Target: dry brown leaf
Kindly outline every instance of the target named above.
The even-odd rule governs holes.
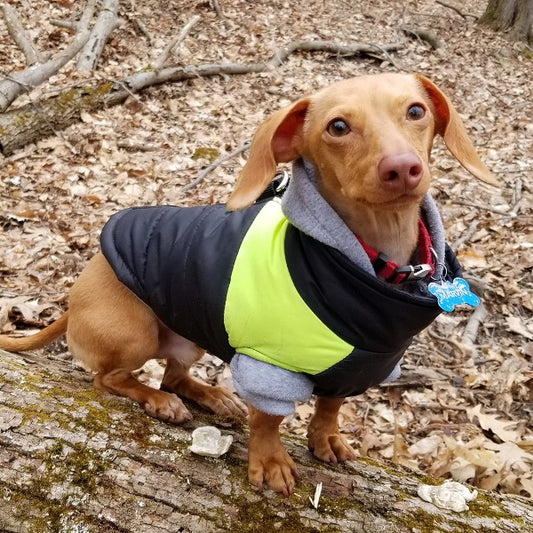
[[[503,420],[497,415],[486,414],[481,412],[481,406],[480,404],[466,410],[469,419],[473,422],[477,421],[483,429],[492,431],[496,435],[504,442],[517,442],[521,437],[522,433],[522,429],[510,429],[514,426],[517,426],[518,422],[519,421]]]

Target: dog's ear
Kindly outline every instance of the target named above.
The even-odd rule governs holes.
[[[237,210],[251,205],[263,192],[274,177],[278,163],[292,161],[301,155],[298,147],[306,114],[309,104],[309,99],[301,99],[291,106],[276,112],[260,125],[255,134],[251,145],[249,158],[242,170],[227,204],[228,210]]]
[[[477,178],[491,185],[496,186],[500,185],[498,181],[480,159],[473,144],[470,139],[459,115],[448,98],[444,95],[440,89],[424,76],[417,74],[416,78],[422,86],[433,105],[433,109],[435,114],[436,128],[436,133],[442,136],[447,147],[450,152],[461,164],[468,171]]]

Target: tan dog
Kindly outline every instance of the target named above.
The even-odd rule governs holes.
[[[476,177],[492,185],[498,184],[478,157],[457,113],[445,95],[425,77],[414,75],[384,74],[351,79],[334,84],[275,113],[259,127],[253,141],[249,159],[227,204],[228,210],[240,210],[254,203],[273,178],[277,164],[302,158],[314,166],[318,175],[317,190],[354,235],[375,250],[382,252],[399,265],[409,264],[419,240],[420,205],[430,186],[429,158],[435,134],[442,135],[448,149],[466,169]],[[245,415],[246,407],[240,400],[221,388],[204,385],[189,377],[189,367],[205,353],[201,347],[168,328],[150,308],[119,280],[103,255],[98,253],[90,262],[72,289],[68,312],[38,334],[25,338],[0,337],[0,348],[18,352],[40,348],[66,332],[69,348],[77,359],[96,373],[94,384],[98,388],[133,399],[141,404],[149,415],[173,423],[181,423],[192,418],[179,397],[184,396],[220,415]],[[278,428],[284,416],[268,414],[249,404],[250,439],[249,444],[249,480],[260,489],[265,482],[274,490],[289,495],[293,489],[297,474],[295,465],[281,444]],[[335,462],[353,458],[355,453],[338,431],[337,415],[344,398],[319,396],[308,433],[309,447],[320,460]],[[139,383],[131,373],[152,358],[166,359],[167,365],[160,391]]]

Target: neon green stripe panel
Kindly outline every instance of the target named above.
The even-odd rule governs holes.
[[[353,351],[353,347],[344,341],[322,323],[301,297],[292,282],[285,258],[284,243],[288,222],[282,212],[280,202],[275,200],[266,203],[252,224],[244,239],[236,259],[227,294],[224,319],[230,343],[238,352],[292,371],[316,374],[330,367],[343,359]]]

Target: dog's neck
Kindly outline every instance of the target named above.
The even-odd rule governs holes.
[[[314,166],[306,161],[298,160],[293,163],[293,176],[283,198],[283,211],[291,223],[305,233],[317,240],[340,251],[365,271],[374,274],[374,269],[367,254],[358,239],[354,237],[354,233],[347,224],[319,193],[317,187],[318,177]],[[412,251],[416,246],[418,232],[417,225],[419,214],[418,207],[400,223],[392,218],[386,221],[374,214],[370,216],[363,214],[364,220],[368,227],[367,231],[358,232],[358,237],[364,240],[366,244],[378,251],[386,254],[398,264],[408,264]],[[444,231],[438,210],[429,193],[424,198],[421,206],[427,228],[431,236],[432,243],[440,262],[444,259],[445,244],[444,239]],[[414,241],[409,250],[399,258],[395,251],[395,247],[405,249],[406,232],[412,232],[409,238]],[[437,271],[435,275],[439,275],[442,269],[442,265],[437,265]],[[355,221],[349,225],[355,227],[359,221]],[[391,235],[384,237],[389,231]],[[410,257],[404,257],[408,253]]]
[[[359,239],[377,252],[385,254],[389,259],[400,265],[408,264],[417,246],[420,211],[419,205],[410,206],[405,208],[400,212],[390,211],[377,211],[365,205],[359,205],[346,218],[342,217],[346,224]]]

